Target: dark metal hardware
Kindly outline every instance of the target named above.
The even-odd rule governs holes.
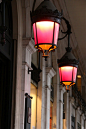
[[[29,95],[27,94],[29,93],[25,93],[25,96],[31,99],[33,99],[33,97]]]
[[[67,30],[68,31],[64,32],[61,30],[62,33],[66,35],[61,38],[58,38],[58,40],[62,40],[63,39],[68,35],[70,37],[71,32],[72,34],[71,29],[71,25],[70,25],[68,20],[66,20],[63,16],[62,18],[65,22],[67,26]],[[68,37],[68,39],[69,39],[69,38]]]
[[[32,97],[27,94],[29,93],[25,93],[25,97],[26,95],[25,100],[25,112],[24,125],[24,129],[30,129],[31,125],[31,101]]]
[[[31,73],[31,77],[37,84],[40,80],[40,74],[42,71],[42,70],[38,68],[39,69],[29,70],[29,67],[28,70],[28,75],[30,71],[32,74]]]
[[[67,52],[69,52],[73,49],[71,48],[70,47],[70,34],[72,33],[71,30],[71,26],[68,20],[67,20],[63,17],[62,19],[64,20],[67,26],[67,30],[68,31],[64,32],[61,30],[62,33],[66,35],[61,38],[58,38],[58,40],[62,40],[63,39],[68,35],[68,47],[66,49]]]
[[[38,66],[38,68],[36,68],[36,66],[32,63],[31,62],[31,66],[33,70],[30,70],[28,67],[28,75],[30,71],[31,73],[31,79],[34,80],[38,85],[38,83],[40,80],[40,74],[42,71],[40,68],[40,51],[39,53]]]
[[[30,71],[31,72],[34,70],[30,70],[28,67],[28,75]]]
[[[34,0],[32,9],[32,13],[34,11],[36,0]]]
[[[37,70],[29,70],[29,67],[28,69],[28,75],[30,71],[31,72],[36,72],[41,73],[42,71],[42,70],[38,68]]]

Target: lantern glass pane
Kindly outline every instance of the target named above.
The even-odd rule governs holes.
[[[55,23],[55,27],[54,38],[54,44],[57,45],[58,36],[59,32],[59,24],[57,23]]]
[[[37,44],[37,40],[36,33],[36,23],[33,24],[33,30],[34,34],[35,46]]]
[[[65,67],[60,67],[59,70],[60,78],[60,82],[62,82],[62,84],[66,85],[74,85],[76,81],[77,68],[76,67],[68,66],[63,66]],[[73,84],[71,84],[71,83],[72,83]]]
[[[66,67],[61,67],[62,80],[64,82],[65,81],[69,82],[72,81],[72,73],[73,67],[71,66],[64,66]]]
[[[46,21],[41,21],[43,22],[38,22],[36,23],[37,29],[37,30],[38,44],[43,43],[52,43],[53,38],[53,34],[54,22]]]
[[[73,69],[73,82],[77,82],[76,81],[77,69],[75,66]]]
[[[59,71],[60,81],[61,83],[61,68],[60,66]]]
[[[54,26],[54,22],[50,21],[40,21],[42,22],[37,22],[33,24],[33,28],[35,43],[35,48],[37,44],[38,44],[41,49],[42,47],[42,50],[50,50],[50,51],[57,48],[56,47],[55,45],[53,48],[52,50],[52,44],[58,45],[57,44],[59,29],[59,24],[57,23],[55,23],[55,29]],[[54,44],[53,41],[53,35],[54,37]]]

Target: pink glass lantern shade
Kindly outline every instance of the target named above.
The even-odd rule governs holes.
[[[34,38],[35,42],[35,48],[39,49],[38,50],[43,52],[43,57],[47,57],[49,55],[46,55],[46,51],[47,53],[47,54],[51,51],[55,50],[57,47],[57,43],[59,31],[59,27],[61,22],[62,15],[63,14],[59,12],[50,0],[44,0],[37,8],[34,12],[33,10],[31,14],[31,19],[33,27]]]
[[[61,84],[66,86],[70,86],[75,84],[76,80],[77,71],[77,67],[69,66],[62,66],[64,67],[59,67],[60,81]]]
[[[42,22],[37,22],[33,24],[33,28],[35,43],[35,48],[39,48],[38,49],[43,51],[46,50],[50,51],[56,49],[57,45],[58,36],[59,30],[59,24],[51,21],[40,21]]]

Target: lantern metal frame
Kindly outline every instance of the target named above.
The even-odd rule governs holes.
[[[45,44],[52,45],[49,49],[49,50],[42,50],[44,49],[40,48],[40,44],[38,44],[37,31],[37,27],[36,30],[36,35],[37,41],[37,45],[35,45],[35,48],[39,49],[38,50],[43,52],[43,57],[45,57],[45,60],[48,56],[48,54],[49,52],[54,50],[54,45],[55,47],[56,46],[55,48],[57,48],[57,46],[56,44],[54,44],[54,35],[55,31],[54,33],[55,27],[55,23],[56,23],[60,24],[61,22],[63,12],[61,10],[61,13],[57,10],[55,6],[52,4],[50,0],[44,0],[37,8],[34,12],[35,0],[34,3],[33,9],[31,13],[31,18],[32,24],[37,23],[35,22],[46,21],[50,21],[54,22],[53,33],[53,38],[52,43],[48,44],[50,43],[41,43],[41,45]],[[47,55],[46,52],[47,51]]]
[[[78,66],[79,62],[71,52],[72,48],[70,46],[70,35],[72,32],[71,31],[71,27],[68,21],[64,18],[63,19],[67,25],[67,31],[65,32],[62,31],[63,34],[64,32],[65,36],[63,37],[58,39],[58,40],[62,40],[63,39],[68,35],[68,47],[66,48],[66,52],[61,59],[58,59],[57,62],[59,67],[68,66],[70,66],[78,68]],[[72,81],[67,81],[72,83],[69,85],[64,85],[62,79],[61,80],[60,84],[63,84],[61,85],[66,86],[66,89],[67,91],[70,90],[70,86],[73,85],[74,85],[75,82],[73,82],[73,70],[72,73]],[[65,80],[64,82],[66,82]],[[73,69],[74,71],[74,68]],[[62,77],[62,76],[61,75],[61,77]]]

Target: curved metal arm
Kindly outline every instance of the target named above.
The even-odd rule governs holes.
[[[61,38],[58,38],[58,40],[61,40],[65,38],[66,36],[71,34],[72,33],[71,30],[71,25],[70,25],[68,20],[66,20],[63,16],[62,20],[63,19],[67,25],[67,30],[68,31],[64,32],[61,30],[62,33],[66,35]]]
[[[35,7],[36,1],[37,0],[34,0],[32,8],[32,12],[33,12]]]

